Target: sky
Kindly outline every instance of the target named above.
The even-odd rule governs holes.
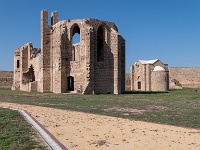
[[[59,20],[91,18],[113,22],[117,25],[119,32],[126,41],[126,73],[130,73],[130,66],[139,60],[145,60],[158,59],[172,67],[200,67],[200,0],[122,0],[44,0],[0,0],[0,70],[13,71],[13,56],[15,49],[29,42],[32,42],[34,48],[40,48],[40,14],[41,10],[48,10],[49,14],[54,11],[57,11],[59,15]]]

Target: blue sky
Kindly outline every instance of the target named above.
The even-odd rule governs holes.
[[[138,60],[160,59],[162,61],[169,64],[169,67],[200,67],[200,0],[122,0],[44,0],[0,0],[0,54],[0,70],[13,70],[13,54],[15,49],[23,45],[28,42],[32,42],[34,47],[40,47],[40,11],[44,9],[49,11],[49,16],[52,11],[58,11],[59,15],[59,20],[93,18],[113,22],[117,25],[119,32],[124,38],[126,41],[126,72],[129,72],[130,65],[134,64]]]

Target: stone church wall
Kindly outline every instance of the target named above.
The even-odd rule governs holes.
[[[181,67],[172,68],[174,67],[170,68],[169,69],[169,73],[170,85],[170,89],[174,88],[172,86],[176,84],[173,82],[177,81],[179,85],[180,84],[182,87],[195,88],[200,88],[200,67],[191,68]],[[130,89],[131,84],[130,79],[130,74],[127,73],[126,76],[125,82],[126,84],[126,88],[129,89]]]
[[[169,74],[170,80],[175,79],[184,87],[196,88],[200,88],[200,68],[196,67],[198,68],[169,68]],[[0,88],[8,88],[10,89],[13,83],[13,71],[0,71]],[[127,73],[126,75],[125,84],[127,89],[130,89],[130,74]]]
[[[48,10],[41,10],[41,48],[33,48],[32,44],[28,43],[17,49],[14,54],[14,80],[13,89],[20,89],[26,91],[35,91],[44,92],[51,91],[55,93],[81,93],[85,94],[100,93],[110,93],[119,94],[125,91],[125,41],[122,36],[118,33],[118,29],[114,23],[106,21],[89,18],[72,20],[69,19],[58,22],[58,12],[51,12],[51,24],[48,24]],[[80,34],[80,41],[76,43],[73,43],[74,34]],[[34,52],[41,52],[38,58],[29,56]],[[20,66],[15,65],[20,61]]]

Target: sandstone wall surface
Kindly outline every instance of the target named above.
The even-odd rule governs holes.
[[[169,68],[169,76],[171,80],[174,79],[175,79],[184,87],[196,88],[200,88],[200,68],[198,67],[196,68]],[[13,81],[13,72],[11,71],[0,71],[0,88],[11,88]],[[125,81],[126,87],[130,88],[130,73],[129,75],[127,72]]]
[[[200,88],[200,67],[190,68],[182,67],[178,68],[172,67],[173,68],[169,68],[169,74],[170,82],[170,86],[174,84],[172,83],[174,79],[180,83],[182,87],[195,88]],[[126,79],[125,81],[126,87],[130,87],[130,74],[126,74]]]
[[[195,67],[197,68],[169,68],[169,74],[170,80],[173,80],[174,79],[178,81],[182,86],[183,87],[196,88],[200,88],[200,67]]]
[[[0,88],[1,88],[11,89],[12,83],[13,85],[13,72],[11,71],[0,71]]]
[[[33,48],[32,43],[28,43],[15,50],[14,55],[14,75],[13,90],[32,91],[62,93],[81,93],[85,94],[102,93],[110,93],[119,94],[125,91],[125,41],[121,35],[120,35],[116,26],[113,22],[104,21],[90,18],[58,21],[58,12],[51,12],[51,22],[49,25],[48,10],[41,10],[41,48]],[[79,35],[77,41],[76,40],[75,35]]]

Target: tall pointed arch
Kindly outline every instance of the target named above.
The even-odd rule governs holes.
[[[99,62],[104,61],[104,31],[102,25],[98,28],[97,33],[97,61]]]
[[[74,24],[72,28],[72,44],[75,44],[80,42],[80,29],[78,25],[79,24]]]
[[[75,61],[76,50],[74,45],[79,43],[80,41],[80,29],[78,25],[79,24],[74,24],[72,27],[72,34],[71,32],[72,36],[72,40],[71,38],[72,42],[71,57],[71,61]]]

